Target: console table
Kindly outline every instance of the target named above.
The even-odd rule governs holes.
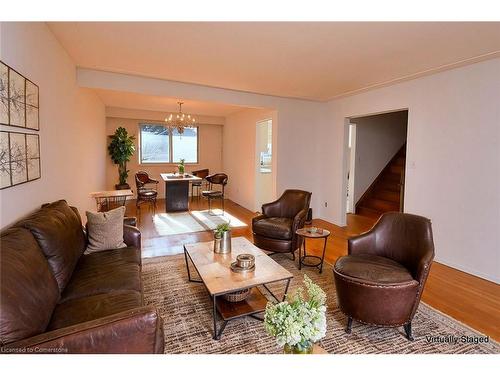
[[[127,189],[123,190],[117,190],[103,191],[93,192],[89,195],[96,200],[97,206],[97,211],[102,212],[109,211],[110,209],[125,205],[127,197],[133,197],[133,193],[131,189]]]
[[[182,175],[171,173],[162,173],[161,176],[165,183],[165,208],[166,212],[172,212],[187,211],[189,208],[189,186],[190,182],[201,181],[202,178],[187,174]]]

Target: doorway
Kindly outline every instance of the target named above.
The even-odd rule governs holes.
[[[273,186],[273,180],[275,171],[273,169],[273,149],[272,145],[273,141],[273,133],[272,118],[256,122],[256,150],[255,157],[256,163],[255,174],[255,200],[256,210],[260,211],[262,204],[270,202],[274,199]]]
[[[363,116],[354,116],[346,119],[345,126],[346,141],[344,146],[345,152],[345,192],[343,204],[347,215],[354,214],[374,219],[378,219],[385,212],[404,210],[404,193],[408,115],[408,109]]]

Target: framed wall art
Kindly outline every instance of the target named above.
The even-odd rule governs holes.
[[[0,131],[0,189],[4,189],[10,187],[38,179],[41,177],[40,144],[38,134],[31,134],[6,131]]]
[[[39,130],[39,89],[37,85],[12,68],[0,61],[0,124],[5,125],[35,130]]]

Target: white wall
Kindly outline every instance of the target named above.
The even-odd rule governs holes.
[[[90,191],[101,190],[105,185],[105,164],[106,150],[104,105],[94,93],[87,89],[78,88],[76,81],[76,66],[44,23],[1,23],[0,59],[39,85],[40,91],[40,113],[41,179],[6,189],[0,191],[0,227],[4,227],[31,211],[36,209],[43,203],[64,198],[81,211],[95,209],[95,203],[89,196]],[[2,130],[20,131],[20,129],[1,126]]]
[[[355,158],[354,179],[354,184],[353,199],[356,204],[361,197],[387,164],[406,141],[407,131],[407,111],[396,112],[372,116],[351,119],[351,123],[356,124]]]
[[[160,113],[145,111],[139,113],[135,113],[141,115],[140,119],[134,118],[126,118],[106,117],[106,135],[113,135],[115,131],[120,126],[126,128],[129,134],[135,136],[136,153],[132,157],[126,168],[130,169],[128,183],[135,192],[135,183],[134,176],[137,171],[142,170],[146,171],[151,177],[160,181],[158,187],[159,197],[163,198],[165,195],[165,185],[161,179],[160,173],[170,173],[177,170],[177,163],[173,164],[161,163],[163,164],[139,164],[139,135],[138,129],[139,123],[149,120],[162,123],[165,115]],[[199,122],[199,164],[186,164],[186,171],[190,172],[194,170],[209,168],[211,174],[222,170],[222,124],[218,125],[214,124],[206,124]],[[118,178],[117,165],[113,164],[108,154],[106,157],[106,185],[108,189],[114,189],[114,185],[118,182]],[[209,122],[219,121],[219,118],[213,118],[213,121],[208,117],[204,115],[203,120]],[[108,113],[118,113],[118,109],[113,109]],[[130,116],[134,117],[134,112],[126,111]],[[196,117],[200,120],[200,115]]]
[[[256,191],[255,187],[256,181],[256,122],[275,117],[274,111],[254,109],[245,109],[232,114],[226,117],[226,123],[223,129],[223,171],[229,175],[227,190],[227,197],[242,206],[252,211],[259,209],[256,205]]]
[[[328,165],[331,172],[322,179],[323,194],[329,197],[333,204],[320,212],[325,219],[338,224],[345,223],[345,192],[344,181],[347,163],[344,159],[345,118],[409,108],[406,171],[405,211],[425,216],[432,219],[437,261],[496,282],[500,282],[500,112],[500,58],[479,63],[329,102],[330,120],[322,129],[323,138],[322,145],[323,165]]]

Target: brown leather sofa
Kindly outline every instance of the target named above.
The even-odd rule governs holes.
[[[419,304],[424,287],[434,256],[433,236],[430,220],[420,216],[395,212],[384,214],[370,231],[348,240],[348,255],[338,258],[333,269],[339,309],[348,317],[346,332],[350,334],[353,320],[376,326],[392,327],[403,326],[408,339],[413,340],[411,323]]]
[[[139,229],[124,224],[124,240],[127,247],[85,255],[86,237],[78,211],[62,200],[47,205],[0,233],[0,352],[7,353],[163,353],[164,340],[162,320],[154,308],[144,306],[141,279],[141,235]]]
[[[279,199],[273,202],[262,205],[262,214],[252,219],[252,228],[254,243],[259,248],[277,253],[292,253],[293,259],[295,259],[295,252],[301,244],[302,239],[294,232],[304,226],[310,203],[312,193],[301,190],[291,190],[285,190]]]

